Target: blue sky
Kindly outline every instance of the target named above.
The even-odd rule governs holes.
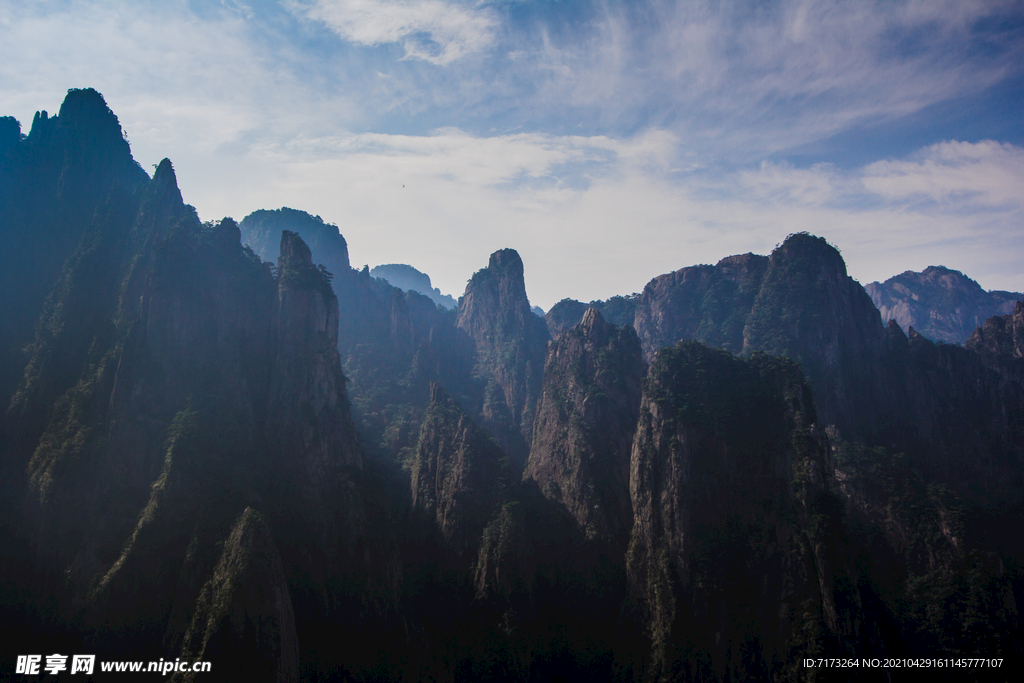
[[[56,111],[68,87],[96,87],[119,117],[138,161],[147,169],[166,156],[174,162],[184,197],[206,220],[284,206],[308,210],[341,227],[354,265],[407,262],[430,274],[436,286],[456,296],[494,249],[516,247],[524,258],[530,300],[546,308],[565,296],[587,300],[638,291],[654,275],[743,252],[767,253],[789,233],[805,230],[825,237],[842,250],[852,276],[865,283],[938,263],[964,271],[989,289],[1024,290],[1024,2],[981,1],[729,2],[463,2],[455,0],[381,0],[10,2],[0,0],[0,112],[28,123],[36,109]]]

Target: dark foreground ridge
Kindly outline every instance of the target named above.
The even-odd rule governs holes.
[[[37,114],[27,136],[13,118],[0,119],[0,509],[0,630],[5,680],[20,654],[96,654],[99,661],[208,660],[208,674],[177,673],[169,680],[334,681],[683,681],[884,679],[893,672],[805,668],[807,658],[1000,658],[1003,676],[1024,653],[1020,607],[1024,589],[1024,302],[981,322],[964,346],[941,344],[882,316],[832,245],[809,234],[792,235],[769,256],[741,255],[655,277],[641,293],[586,305],[566,299],[539,319],[526,299],[524,263],[512,248],[495,251],[451,311],[416,291],[353,269],[339,229],[301,211],[283,208],[204,224],[180,196],[172,164],[163,160],[150,178],[133,160],[116,118],[95,90],[73,90],[56,116]],[[928,672],[935,680],[987,680],[993,672],[946,667]]]

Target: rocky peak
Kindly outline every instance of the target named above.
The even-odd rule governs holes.
[[[295,508],[294,514],[304,521],[304,531],[320,547],[332,552],[339,550],[343,532],[349,532],[358,525],[347,505],[351,505],[348,470],[362,468],[362,458],[353,426],[337,344],[339,319],[338,301],[325,277],[312,263],[309,249],[297,234],[285,230],[281,237],[276,318],[277,346],[270,381],[271,390],[268,413],[275,416],[272,438],[279,453],[283,469],[279,482],[282,500]]]
[[[580,323],[581,328],[589,338],[594,340],[599,343],[598,338],[606,336],[609,329],[609,326],[596,308],[591,307],[585,311]]]
[[[763,352],[788,357],[802,364],[808,378],[815,387],[818,409],[826,424],[836,424],[844,431],[854,425],[872,435],[879,404],[884,405],[885,393],[881,379],[862,370],[880,362],[885,352],[885,331],[878,312],[862,287],[847,275],[846,266],[839,252],[825,240],[805,233],[791,236],[772,253],[744,331],[743,353]]]
[[[449,310],[456,307],[456,303],[453,297],[441,293],[439,289],[432,287],[430,276],[407,264],[386,264],[377,266],[370,270],[370,275],[375,278],[383,279],[393,286],[402,290],[418,292],[428,297],[436,304],[440,305]]]
[[[907,335],[895,320],[891,318],[886,326],[886,336],[887,352],[891,355],[904,355],[909,345],[909,343]]]
[[[236,248],[240,243],[241,234],[237,224],[231,217],[226,217],[214,225],[211,231],[211,239],[214,244],[227,248]]]
[[[165,158],[157,165],[151,183],[160,191],[170,194],[172,197],[176,197],[179,203],[183,201],[180,193],[172,163],[169,159]]]
[[[975,281],[961,272],[942,266],[929,266],[923,272],[906,271],[885,281],[870,283],[865,288],[880,312],[884,321],[895,319],[904,330],[913,325],[918,331],[934,341],[963,344],[976,328],[993,316],[1010,314],[1016,301],[1024,296],[1019,293],[996,291],[987,292]]]
[[[119,142],[127,147],[117,118],[109,108],[101,94],[91,88],[84,89],[71,89],[63,102],[58,115],[61,125],[67,130],[77,132],[85,136],[93,136],[96,140],[109,144]]]
[[[556,338],[564,330],[575,326],[581,320],[583,315],[588,309],[588,305],[570,298],[564,298],[551,307],[544,317],[551,337]]]
[[[467,557],[474,556],[484,529],[506,498],[510,483],[507,458],[495,442],[466,414],[437,382],[430,385],[430,402],[424,415],[413,461],[412,476],[412,508],[434,521],[449,548]]]
[[[503,249],[491,255],[488,267],[475,273],[468,284],[459,306],[457,327],[466,332],[476,345],[477,359],[475,374],[487,382],[483,411],[484,424],[495,434],[517,469],[525,463],[533,430],[533,417],[542,378],[545,346],[549,337],[545,323],[531,312],[525,289],[522,260],[514,249]]]
[[[769,262],[768,257],[751,253],[746,253],[723,258],[714,267],[726,278],[734,282],[755,284],[759,282]]]
[[[492,318],[495,312],[499,315],[494,321],[511,332],[518,327],[523,316],[530,313],[529,301],[526,295],[523,264],[518,252],[513,249],[503,249],[493,253],[490,257],[488,267],[475,273],[468,284],[460,303],[458,323],[460,327],[471,331],[482,322],[481,318]]]
[[[947,289],[958,289],[979,294],[985,292],[978,283],[961,272],[942,266],[929,266],[920,274],[920,278],[912,278],[917,274],[907,270],[903,275],[909,279],[918,279],[921,283],[936,284]]]
[[[132,158],[129,143],[125,138],[117,118],[109,108],[101,95],[93,89],[69,90],[56,119],[55,132],[63,143],[66,169],[73,174],[81,174],[82,179],[77,180],[69,187],[70,176],[65,177],[65,192],[72,188],[96,191],[105,183],[116,182],[135,184],[145,181],[145,174]],[[53,121],[45,121],[45,111],[39,123],[54,127]],[[76,187],[82,180],[87,181],[81,189]]]
[[[29,131],[29,137],[33,139],[33,142],[38,142],[40,138],[47,136],[52,130],[51,122],[55,124],[55,118],[51,120],[46,110],[36,111],[33,117],[33,121]]]
[[[821,276],[829,278],[839,278],[847,276],[846,265],[839,251],[825,239],[805,232],[791,234],[782,244],[774,250],[769,258],[769,265],[783,261],[791,263],[798,267],[806,269],[817,269]]]
[[[20,123],[14,117],[4,116],[0,118],[0,155],[4,154],[9,149],[15,146],[21,140],[21,128]]]
[[[595,308],[588,308],[578,325],[566,331],[548,345],[542,392],[538,407],[533,442],[523,479],[535,481],[545,497],[563,506],[576,522],[578,530],[589,539],[612,545],[620,557],[625,548],[632,519],[628,489],[629,456],[640,403],[641,382],[646,370],[638,337],[631,327],[620,328],[608,323]]]
[[[994,316],[986,320],[984,324],[976,329],[966,343],[967,348],[979,353],[991,364],[1007,363],[1015,359],[1024,359],[1024,299],[1016,302],[1012,313],[1001,316]]]
[[[501,273],[503,277],[507,277],[513,280],[524,284],[523,273],[523,263],[519,254],[515,249],[507,248],[496,251],[490,255],[488,269],[492,272],[497,273]]]
[[[432,291],[432,284],[429,276],[413,267],[405,264],[386,264],[374,267],[370,271],[370,276],[384,279],[394,286],[406,290],[411,290],[423,293]]]
[[[766,257],[747,254],[724,258],[716,265],[697,265],[656,277],[646,285],[635,306],[634,325],[643,344],[646,358],[651,359],[658,350],[684,340],[698,340],[711,346],[726,348],[735,353],[739,353],[743,345],[743,328],[756,296],[768,261]]]
[[[312,265],[312,259],[311,252],[309,248],[297,233],[287,230],[282,231],[279,252],[279,267],[283,267],[283,264],[292,261],[297,261],[299,265]]]

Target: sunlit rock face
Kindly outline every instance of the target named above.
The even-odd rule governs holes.
[[[940,266],[931,266],[921,272],[908,271],[888,279],[884,283],[874,282],[864,287],[881,313],[884,323],[894,319],[907,334],[910,326],[932,341],[963,345],[978,326],[982,326],[990,317],[1011,314],[1017,300],[1024,298],[1024,294],[1001,291],[986,292],[978,283],[960,272]]]

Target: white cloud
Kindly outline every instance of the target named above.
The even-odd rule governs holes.
[[[231,189],[195,187],[187,195],[205,218],[285,205],[304,209],[337,223],[348,240],[354,265],[405,261],[429,273],[440,289],[458,296],[470,274],[485,264],[489,253],[506,246],[518,249],[526,262],[528,292],[544,308],[567,296],[587,300],[640,290],[652,276],[697,263],[712,263],[732,253],[767,253],[790,233],[805,230],[824,236],[842,249],[852,275],[865,282],[940,263],[964,271],[989,288],[1024,289],[1019,263],[1024,257],[1024,199],[1002,194],[980,195],[969,173],[959,188],[940,166],[935,174],[945,187],[942,203],[910,202],[896,189],[884,195],[871,182],[885,183],[877,165],[845,171],[825,164],[804,168],[768,163],[735,172],[667,174],[658,154],[679,159],[679,142],[671,135],[657,129],[629,138],[527,134],[482,137],[451,129],[424,136],[368,134],[296,141],[255,148],[233,166],[238,174]],[[1008,167],[1003,158],[1018,159],[1024,150],[1006,145],[987,151],[987,143],[944,143],[962,148],[955,159],[994,159],[989,175]],[[910,165],[922,176],[930,169],[920,160],[952,155],[951,147],[923,149],[906,159],[886,163]],[[1005,185],[1024,182],[1024,174],[1016,169]]]
[[[976,143],[948,141],[929,146],[906,160],[889,160],[872,163],[864,171],[863,183],[868,190],[893,200],[926,198],[943,203],[960,202],[972,208],[995,208],[1010,205],[1020,205],[1024,198],[1024,149],[1012,145],[987,140]]]
[[[496,16],[489,10],[441,0],[407,0],[403,2],[380,0],[317,0],[311,5],[294,4],[294,9],[310,19],[322,22],[344,39],[360,45],[375,46],[391,43],[401,43],[407,59],[417,59],[443,66],[468,55],[482,51],[493,43],[495,29],[498,23]]]

